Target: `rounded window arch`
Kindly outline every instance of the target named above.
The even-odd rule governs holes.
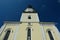
[[[3,40],[8,40],[9,36],[11,32],[12,31],[8,28],[5,32],[6,32],[4,37]]]
[[[27,29],[27,40],[31,40],[31,28],[29,26]]]
[[[50,40],[54,40],[54,38],[51,31],[53,30],[48,29],[47,32],[49,36]]]

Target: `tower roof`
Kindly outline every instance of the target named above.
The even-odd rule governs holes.
[[[36,13],[36,9],[35,11],[34,9],[31,5],[27,5],[29,6],[22,12],[27,13]]]

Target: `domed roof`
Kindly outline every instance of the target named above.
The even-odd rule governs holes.
[[[24,13],[36,13],[36,12],[32,6],[31,5],[27,5],[29,6],[24,10]]]

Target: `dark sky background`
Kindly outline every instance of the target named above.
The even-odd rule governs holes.
[[[25,8],[30,4],[34,7],[37,12],[38,12],[40,21],[43,22],[56,22],[56,25],[60,32],[60,0],[0,0],[0,27],[3,25],[4,21],[19,21],[22,13]]]

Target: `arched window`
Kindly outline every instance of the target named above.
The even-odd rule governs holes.
[[[31,40],[31,30],[32,29],[28,28],[27,33],[27,40]]]
[[[54,40],[53,36],[50,30],[49,29],[48,34],[50,38],[50,40]]]
[[[8,29],[3,40],[8,40],[9,35],[11,31],[9,30]]]

